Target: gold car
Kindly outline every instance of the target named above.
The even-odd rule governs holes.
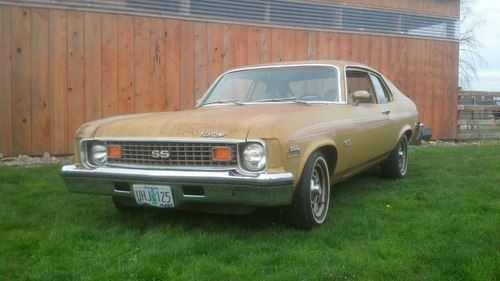
[[[118,116],[84,124],[76,133],[76,164],[62,167],[61,174],[71,192],[111,195],[118,210],[129,211],[139,206],[164,207],[226,213],[249,213],[259,206],[286,206],[291,224],[303,228],[310,228],[324,222],[328,212],[331,186],[372,166],[380,164],[384,175],[390,178],[403,178],[407,173],[409,140],[416,137],[421,126],[415,104],[398,90],[386,77],[369,67],[356,63],[336,61],[311,61],[303,62],[260,65],[234,69],[221,75],[192,110]]]

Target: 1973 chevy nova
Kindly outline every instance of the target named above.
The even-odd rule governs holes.
[[[140,206],[162,207],[230,213],[249,213],[259,206],[286,206],[291,224],[303,228],[310,228],[325,221],[329,206],[331,185],[380,163],[383,175],[389,178],[402,178],[407,174],[409,141],[416,136],[421,126],[416,106],[379,72],[361,64],[338,61],[313,61],[262,65],[240,68],[226,72],[216,80],[193,110],[140,114],[114,117],[87,123],[75,133],[76,164],[62,167],[61,174],[71,192],[110,195],[118,211],[128,211]]]

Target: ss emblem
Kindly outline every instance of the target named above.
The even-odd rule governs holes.
[[[153,150],[151,153],[152,157],[155,158],[167,158],[171,155],[170,154],[168,150]]]

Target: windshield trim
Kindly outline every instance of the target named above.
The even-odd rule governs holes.
[[[341,100],[337,102],[329,101],[316,101],[313,103],[328,104],[347,104],[346,96],[343,96],[344,91],[341,90],[342,86],[341,81],[341,70],[336,65],[323,63],[309,63],[305,64],[285,64],[273,65],[253,66],[238,68],[227,71],[221,74],[211,85],[197,104],[195,108],[204,106],[225,105],[232,105],[230,104],[207,104],[205,103],[213,89],[218,83],[222,77],[228,74],[241,71],[272,68],[297,67],[320,66],[334,68],[337,72],[338,94]],[[284,101],[282,102],[241,102],[241,104],[249,104],[278,103],[296,103],[294,102]]]

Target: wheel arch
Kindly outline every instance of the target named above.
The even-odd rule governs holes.
[[[413,133],[413,129],[409,124],[405,124],[401,129],[398,135],[398,137],[395,141],[393,147],[397,147],[396,146],[398,143],[400,138],[404,135],[406,136],[408,141],[410,141],[411,138]]]
[[[307,162],[310,157],[314,152],[319,151],[325,156],[327,162],[330,178],[330,182],[336,167],[338,159],[338,151],[335,143],[331,142],[319,142],[314,144],[309,145],[307,149],[304,152],[302,156],[296,171],[297,179],[301,177]]]

